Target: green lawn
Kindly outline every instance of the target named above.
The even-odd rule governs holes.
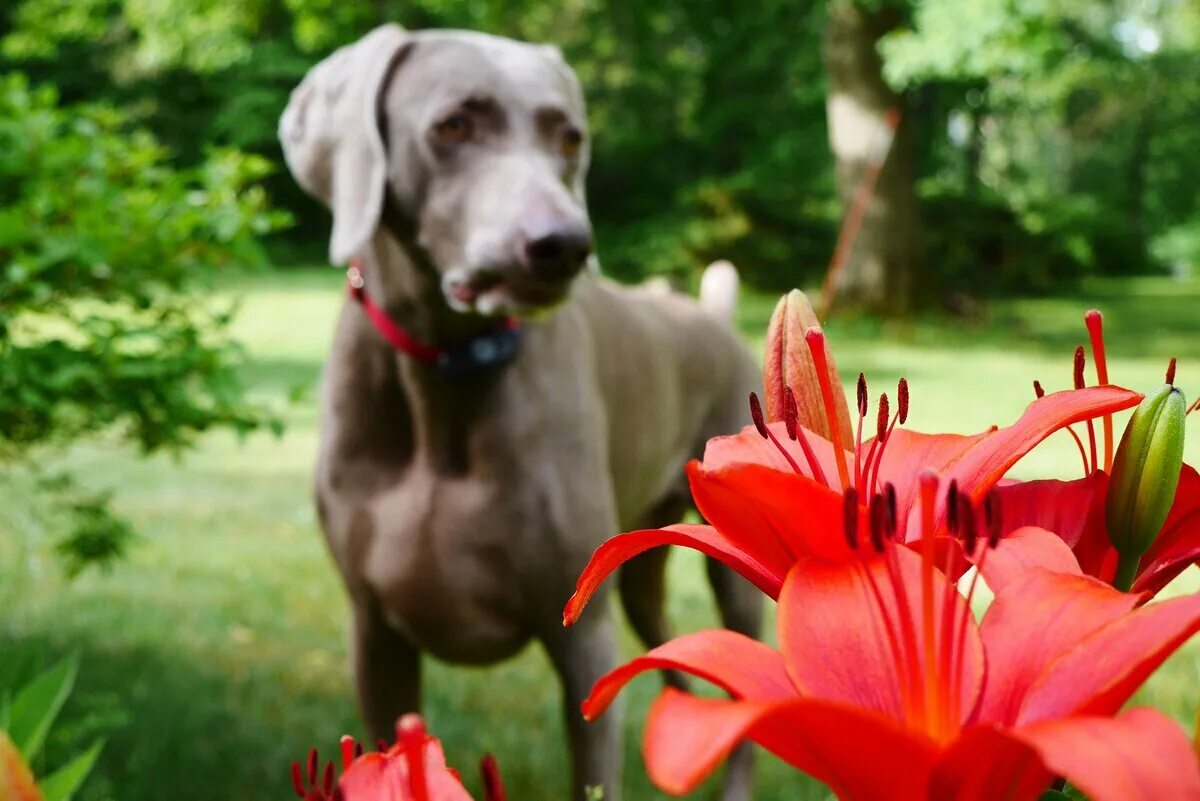
[[[245,299],[237,329],[254,361],[246,376],[256,395],[282,409],[288,426],[284,437],[211,435],[180,463],[161,456],[144,461],[123,447],[98,442],[72,450],[68,464],[91,486],[119,488],[117,508],[134,520],[143,538],[131,559],[109,574],[91,574],[67,584],[31,533],[18,526],[0,538],[0,649],[31,642],[55,653],[78,649],[84,654],[81,683],[51,750],[51,763],[62,757],[61,741],[104,734],[109,745],[82,799],[203,801],[289,798],[288,763],[318,743],[331,755],[340,733],[357,730],[346,667],[345,603],[317,531],[309,494],[309,474],[316,446],[313,392],[342,293],[340,273],[329,269],[257,276],[238,289]],[[847,386],[864,369],[875,394],[907,375],[913,392],[911,427],[966,432],[1013,420],[1031,398],[1033,377],[1054,390],[1070,383],[1073,347],[1085,340],[1081,314],[1094,305],[1107,312],[1112,377],[1138,389],[1160,383],[1168,357],[1180,357],[1179,383],[1194,393],[1200,388],[1200,284],[1145,279],[1090,284],[1076,297],[995,303],[986,321],[969,327],[937,319],[901,324],[835,320],[828,329]],[[427,679],[428,717],[453,762],[473,776],[476,758],[485,751],[495,751],[515,799],[562,799],[566,770],[556,687],[544,656],[530,648],[515,661],[487,670],[433,666]],[[1191,727],[1200,685],[1199,640],[1172,659],[1143,692],[1142,700],[1164,708]],[[699,562],[690,552],[672,557],[672,613],[682,631],[715,622]],[[659,798],[645,780],[638,752],[642,717],[658,681],[646,676],[628,692],[626,799]],[[823,799],[827,794],[766,757],[760,759],[760,799]],[[1078,459],[1067,437],[1059,435],[1020,467],[1018,475],[1077,475]],[[740,322],[747,334],[760,341],[772,300],[756,296],[745,301]],[[1200,432],[1193,421],[1187,459],[1200,463]],[[19,519],[19,499],[9,498],[0,524]],[[1188,574],[1173,590],[1196,590],[1196,575]],[[287,396],[298,386],[311,389],[290,405]],[[627,635],[626,654],[638,650]]]

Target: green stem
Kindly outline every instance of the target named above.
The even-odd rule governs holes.
[[[1130,591],[1138,570],[1142,554],[1121,553],[1113,583],[1115,588],[1124,592]]]

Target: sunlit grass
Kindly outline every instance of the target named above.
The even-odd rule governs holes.
[[[287,764],[315,743],[331,750],[342,731],[357,731],[346,668],[345,609],[341,588],[315,526],[308,479],[316,446],[313,392],[288,405],[291,392],[315,386],[342,296],[340,274],[327,270],[270,274],[246,280],[237,331],[253,360],[245,375],[257,397],[287,410],[284,437],[211,435],[180,463],[165,457],[142,460],[125,448],[98,442],[74,449],[66,462],[89,486],[118,488],[118,509],[133,519],[144,538],[130,560],[108,575],[92,574],[68,585],[38,547],[16,548],[6,531],[0,557],[0,601],[4,606],[0,646],[40,642],[52,651],[83,650],[83,672],[60,738],[102,733],[110,740],[98,772],[81,798],[133,801],[288,798]],[[1033,377],[1052,389],[1069,385],[1073,346],[1083,342],[1082,312],[1099,305],[1107,314],[1113,380],[1142,389],[1161,381],[1168,356],[1180,357],[1179,381],[1185,388],[1200,389],[1200,284],[1143,279],[1088,285],[1079,296],[992,304],[987,319],[968,326],[937,318],[904,323],[833,319],[828,331],[846,382],[865,370],[873,393],[891,391],[902,374],[912,383],[912,427],[966,432],[1013,420],[1032,397]],[[483,751],[496,752],[516,799],[564,798],[566,764],[555,681],[542,654],[532,647],[513,662],[486,670],[430,666],[427,713],[453,761],[469,773]],[[1192,643],[1155,676],[1141,696],[1191,726],[1200,682],[1200,643]],[[681,631],[715,623],[698,557],[678,552],[672,559],[671,613]],[[658,682],[645,676],[627,694],[627,799],[658,799],[645,780],[638,750],[644,712]],[[823,799],[828,794],[765,757],[758,799]],[[1061,435],[1021,465],[1017,475],[1076,475],[1081,468],[1073,444]],[[774,298],[750,295],[743,304],[739,324],[759,342]],[[1200,433],[1189,440],[1188,459],[1200,463]],[[1196,590],[1196,576],[1188,575],[1174,590]],[[18,517],[14,501],[0,524]],[[638,650],[627,634],[626,654]]]

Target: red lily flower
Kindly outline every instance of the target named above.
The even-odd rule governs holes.
[[[1113,463],[1113,441],[1111,416],[1104,417],[1104,464],[1101,468],[1093,430],[1088,432],[1089,448],[1085,450],[1082,438],[1075,436],[1083,462],[1085,478],[1073,481],[1041,480],[1000,486],[998,493],[1006,527],[1012,532],[999,551],[1007,553],[1002,560],[993,560],[995,575],[988,575],[989,583],[1008,581],[1012,574],[1006,568],[1011,565],[1036,565],[1089,575],[1111,584],[1117,571],[1118,556],[1107,531],[1106,507],[1108,502],[1109,476]],[[1156,540],[1141,560],[1131,589],[1135,592],[1157,593],[1189,566],[1200,560],[1200,475],[1194,467],[1183,464],[1172,508]],[[1091,340],[1098,379],[1103,382],[1107,380],[1101,313],[1092,310],[1085,317]],[[1075,386],[1083,386],[1084,359],[1082,347],[1075,352]],[[1168,371],[1168,383],[1172,383],[1174,360]],[[1035,382],[1035,394],[1042,395],[1041,385]]]
[[[419,715],[409,714],[397,721],[397,740],[394,745],[379,752],[363,754],[362,746],[349,737],[343,737],[341,742],[342,776],[335,781],[333,764],[329,762],[321,772],[317,750],[310,751],[305,767],[296,762],[292,766],[292,779],[297,795],[305,801],[472,801],[455,770],[447,767],[440,742],[428,734]],[[481,765],[487,801],[506,801],[495,760],[488,754]]]
[[[801,387],[805,398],[820,398],[820,409],[801,408],[790,384],[781,389],[771,384],[805,372],[800,368],[772,369],[771,364],[796,362],[778,357],[780,335],[768,337],[767,396],[777,398],[768,408],[782,408],[783,421],[766,422],[756,396],[750,397],[753,423],[737,435],[709,440],[702,460],[689,463],[687,470],[692,496],[707,525],[678,525],[625,533],[608,540],[594,554],[564,612],[564,624],[572,624],[602,581],[622,563],[645,550],[662,545],[688,546],[724,562],[776,599],[791,567],[808,555],[838,562],[853,555],[836,532],[843,514],[843,495],[851,488],[862,501],[858,513],[865,518],[872,499],[883,495],[904,541],[915,539],[918,524],[911,512],[917,496],[917,474],[929,468],[954,481],[964,495],[977,504],[1026,453],[1059,429],[1136,406],[1142,395],[1111,385],[1055,393],[1036,399],[1014,425],[970,436],[923,434],[895,428],[906,420],[909,404],[907,383],[901,379],[894,415],[886,395],[879,398],[876,436],[864,442],[861,435],[868,408],[865,378],[859,377],[857,434],[851,448],[843,447],[844,400],[840,387],[835,387],[824,335],[818,328],[810,328],[803,337],[818,387]],[[804,425],[822,413],[830,440]],[[944,525],[949,511],[944,505],[937,510],[937,522]]]
[[[597,683],[582,710],[589,719],[601,714],[629,679],[646,670],[671,669],[689,672],[729,692],[731,699],[700,698],[669,688],[657,699],[648,720],[643,751],[651,778],[662,790],[679,795],[693,790],[742,740],[752,740],[828,785],[842,801],[1035,799],[1061,776],[1097,801],[1200,800],[1200,763],[1180,727],[1156,711],[1137,709],[1113,716],[1150,673],[1200,627],[1200,595],[1141,606],[1142,596],[1122,593],[1094,579],[1032,569],[1000,590],[980,625],[969,611],[974,582],[965,599],[941,570],[934,540],[937,480],[927,473],[920,486],[920,541],[911,549],[889,539],[891,520],[873,517],[869,548],[859,544],[854,512],[838,528],[855,558],[836,562],[805,555],[790,569],[780,593],[777,619],[779,650],[731,631],[707,631],[680,637],[615,670]],[[973,551],[974,528],[959,519]],[[956,515],[971,507],[951,498]],[[985,545],[981,562],[994,553]]]

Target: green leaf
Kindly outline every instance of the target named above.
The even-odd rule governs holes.
[[[52,724],[72,690],[77,675],[79,661],[76,655],[66,659],[37,677],[23,688],[14,696],[9,712],[9,734],[26,761],[32,761],[41,748]]]
[[[45,801],[69,801],[91,772],[104,746],[104,740],[98,740],[86,751],[80,754],[42,781],[39,786]]]

